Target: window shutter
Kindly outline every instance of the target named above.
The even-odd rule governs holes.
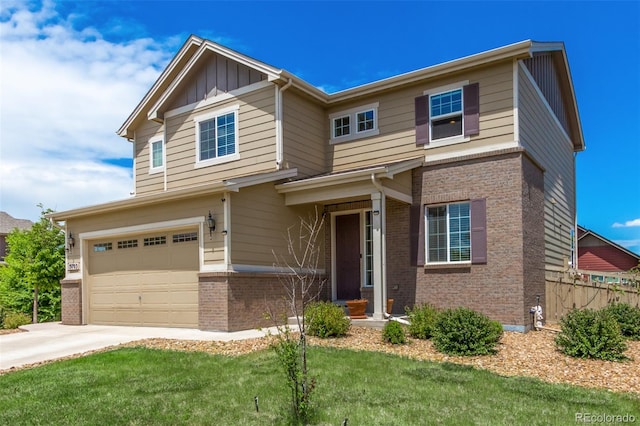
[[[471,200],[471,253],[471,260],[472,264],[482,264],[487,263],[487,247],[486,224],[486,198]]]
[[[416,145],[429,145],[429,95],[424,95],[415,98],[415,116],[416,138]]]
[[[479,133],[479,83],[473,83],[463,87],[464,118],[464,136],[474,135]]]
[[[410,208],[410,257],[412,266],[421,266],[425,265],[425,230],[424,207],[423,205],[412,205]]]

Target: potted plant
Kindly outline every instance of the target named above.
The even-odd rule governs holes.
[[[367,299],[355,299],[353,300],[348,300],[346,303],[349,311],[349,315],[351,319],[366,319],[367,317],[365,313],[368,301]]]

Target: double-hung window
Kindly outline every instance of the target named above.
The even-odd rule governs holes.
[[[331,136],[330,141],[333,144],[371,136],[379,134],[378,125],[378,102],[373,104],[365,105],[334,113],[330,115]]]
[[[238,106],[232,108],[218,111],[198,116],[193,120],[196,122],[196,140],[197,164],[202,166],[239,159],[238,142]]]
[[[463,118],[462,111],[462,89],[458,89],[432,95],[429,99],[431,123],[431,141],[457,136],[461,136],[463,133],[462,122]]]
[[[467,262],[471,262],[471,227],[470,202],[463,202],[427,207],[426,211],[427,231],[427,263],[444,263]]]
[[[158,172],[163,170],[164,162],[164,145],[162,139],[152,139],[149,141],[150,157],[150,164],[149,173],[153,173]]]

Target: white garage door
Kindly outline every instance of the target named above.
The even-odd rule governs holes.
[[[194,230],[180,230],[120,238],[111,238],[89,241],[88,289],[89,295],[88,322],[92,324],[180,327],[198,328],[198,233]]]

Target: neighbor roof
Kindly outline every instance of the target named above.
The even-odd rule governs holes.
[[[32,227],[33,223],[32,221],[25,219],[17,219],[13,217],[4,211],[0,211],[0,234],[8,234],[15,229],[28,229]]]

